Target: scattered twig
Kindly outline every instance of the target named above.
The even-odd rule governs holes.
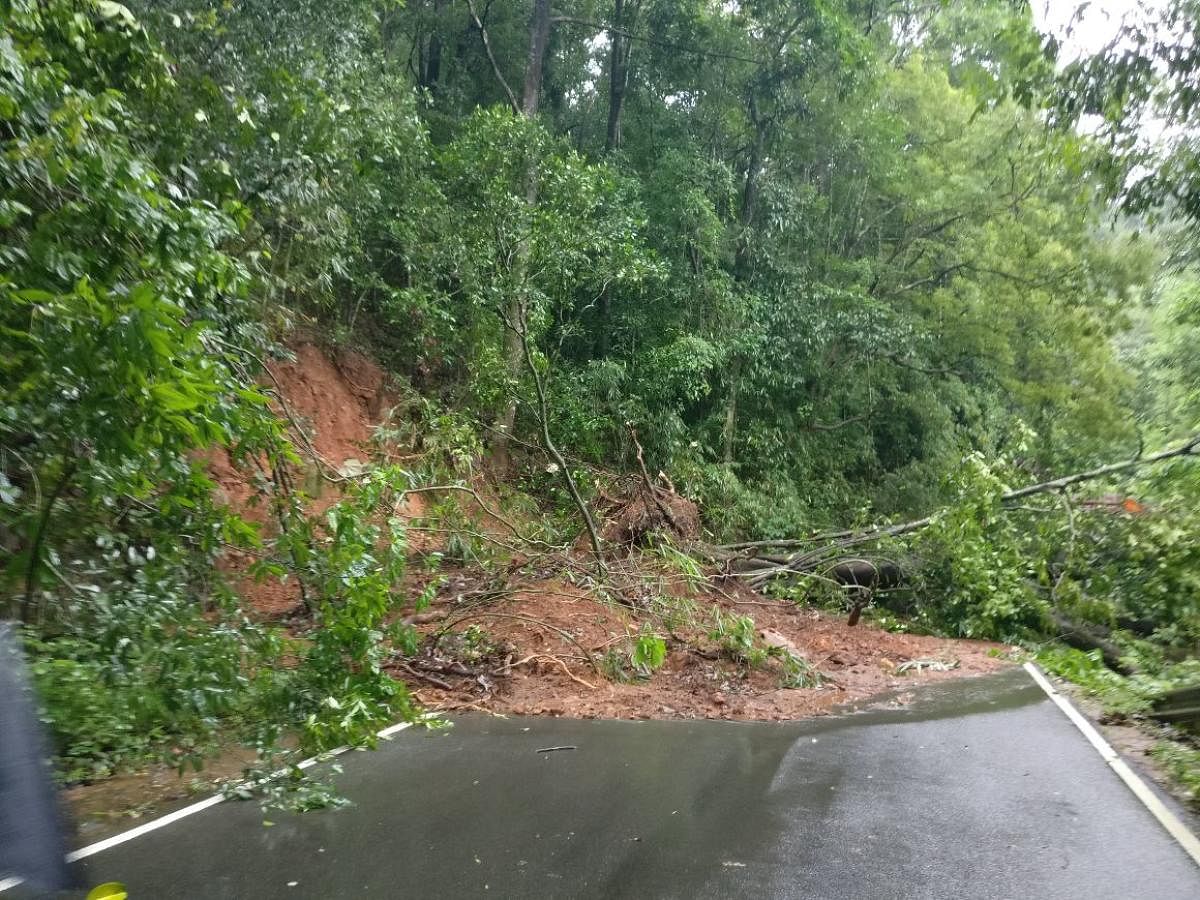
[[[589,506],[582,496],[566,461],[552,439],[549,427],[549,403],[543,378],[534,360],[528,330],[528,311],[526,303],[523,299],[519,304],[519,319],[515,323],[504,317],[505,325],[517,334],[525,362],[534,384],[538,406],[538,415],[544,448],[555,464],[571,497],[581,516],[593,550],[594,560],[598,575],[602,578],[606,574],[602,542]]]
[[[521,108],[514,93],[502,73],[493,51],[487,29],[477,13],[473,0],[467,0],[468,9],[473,22],[480,32],[481,41],[495,77],[502,88],[514,113],[520,116]]]
[[[556,746],[541,748],[537,749],[535,752],[540,753],[544,753],[560,751],[578,750],[577,746],[573,745],[562,745],[560,746]]]
[[[727,594],[726,599],[730,602],[737,605],[745,605],[766,607],[780,609],[786,608],[785,601],[759,601],[739,600]]]
[[[507,662],[490,673],[495,676],[506,676],[513,669],[521,666],[535,659],[541,658],[545,654],[533,653],[516,662]]]
[[[403,662],[397,662],[396,666],[413,677],[427,682],[443,690],[450,691],[454,690],[453,686],[448,682],[432,674],[415,669]]]
[[[566,675],[573,681],[592,690],[596,690],[596,686],[577,676],[572,673],[564,660],[556,656],[549,655],[544,657],[558,664]]]
[[[490,535],[470,529],[462,528],[439,528],[426,526],[406,525],[404,530],[418,533],[451,536],[455,535],[466,536],[495,545],[514,554],[521,552],[521,548],[505,541]]]
[[[459,484],[447,484],[445,485],[433,485],[407,489],[402,492],[397,503],[403,502],[404,497],[409,494],[449,491],[461,492],[471,496],[486,514],[502,524],[520,541],[533,545],[539,545],[547,549],[556,550],[565,549],[548,543],[540,539],[527,537],[518,529],[516,525],[489,506],[474,488]]]
[[[635,447],[637,460],[647,494],[667,522],[677,534],[681,534],[682,530],[677,523],[673,514],[668,506],[664,504],[659,496],[659,490],[653,482],[649,474],[644,461],[643,449],[638,438],[636,430],[632,422],[625,423]]]
[[[449,615],[449,610],[427,610],[422,612],[409,614],[400,620],[401,624],[405,625],[428,624],[440,621]]]
[[[487,611],[468,611],[444,623],[437,633],[439,637],[447,632],[455,625],[473,618],[498,618],[522,621],[548,629],[558,634],[578,649],[591,667],[598,675],[602,673],[592,654],[572,635],[567,631],[559,627],[533,617],[512,613],[503,613]]]
[[[938,672],[947,672],[957,668],[960,664],[956,658],[948,661],[934,658],[921,658],[907,661],[902,663],[895,668],[895,673],[900,676],[914,670],[919,674],[927,670]]]

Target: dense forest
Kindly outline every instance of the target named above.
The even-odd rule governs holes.
[[[414,623],[432,594],[407,589],[412,524],[386,513],[411,492],[429,490],[453,541],[418,564],[514,572],[523,556],[478,543],[465,523],[484,486],[528,546],[559,546],[575,581],[610,594],[603,509],[628,474],[697,506],[703,535],[642,549],[689,572],[727,563],[740,544],[829,539],[903,570],[903,589],[876,595],[875,620],[888,627],[1016,643],[1101,696],[1114,715],[1140,716],[1165,689],[1200,678],[1200,389],[1200,146],[1200,25],[1194,0],[1141,11],[1097,55],[1069,58],[1021,0],[251,0],[2,0],[0,71],[0,608],[19,621],[66,779],[92,779],[156,754],[195,764],[230,734],[251,743],[271,766],[288,751],[368,741],[378,726],[421,711],[390,661],[419,651]],[[409,449],[347,471],[316,457],[269,374],[297,332],[366,352],[388,372],[397,401],[381,436]],[[250,575],[299,586],[299,608],[284,622],[257,615],[231,576],[230,552],[252,560]],[[841,603],[828,576],[785,568],[761,586],[782,603]],[[219,453],[259,488],[259,508],[238,509],[211,476]],[[1200,752],[1179,732],[1161,745],[1162,760],[1200,790]],[[644,673],[661,663],[668,626],[646,630],[630,657]],[[314,481],[335,485],[337,501],[313,512]],[[1129,463],[1075,483],[1054,478]]]

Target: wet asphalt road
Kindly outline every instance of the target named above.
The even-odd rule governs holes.
[[[1200,872],[1021,669],[987,678],[955,681],[923,689],[913,706],[789,724],[462,718],[447,733],[404,731],[379,751],[345,756],[339,787],[355,804],[348,808],[296,816],[272,813],[269,828],[255,803],[225,803],[85,860],[79,867],[90,883],[118,879],[130,887],[130,898],[426,898],[521,897],[1037,898],[1200,899]],[[538,753],[538,749],[565,744],[577,749]]]

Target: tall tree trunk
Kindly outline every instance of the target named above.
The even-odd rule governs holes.
[[[603,359],[608,356],[610,344],[610,327],[611,299],[609,286],[605,285],[598,298],[597,305],[597,316],[598,320],[595,339],[593,345],[594,358]]]
[[[608,153],[620,148],[622,142],[621,119],[629,78],[629,60],[632,43],[626,33],[626,0],[614,0],[612,27],[610,31],[610,71],[609,104],[605,149]],[[633,14],[637,13],[637,4],[631,4]]]
[[[546,49],[549,39],[551,21],[549,0],[535,0],[529,26],[530,40],[522,99],[522,111],[525,116],[532,117],[537,114],[541,92]]]
[[[770,120],[758,118],[756,103],[751,98],[750,109],[754,129],[743,187],[741,208],[739,218],[740,233],[735,254],[735,265],[734,274],[735,280],[741,283],[749,281],[751,274],[751,258],[750,231],[756,211],[760,188],[759,181],[765,157]]]
[[[741,286],[749,283],[752,276],[752,253],[750,229],[755,215],[759,193],[759,181],[765,156],[768,134],[771,118],[760,118],[753,93],[749,100],[749,113],[754,129],[744,181],[739,219],[740,232],[735,252],[734,269],[734,281]],[[728,466],[733,464],[738,408],[738,399],[743,362],[741,356],[735,354],[730,367],[730,384],[726,401],[725,418],[722,435],[723,459]]]
[[[734,441],[736,428],[738,397],[739,393],[742,363],[741,357],[735,355],[730,370],[730,385],[726,403],[724,427],[722,431],[723,461],[727,466],[731,466],[734,460]]]
[[[629,81],[629,62],[632,46],[628,33],[639,11],[641,1],[614,0],[610,37],[610,68],[609,105],[605,147],[606,153],[611,153],[620,148],[622,141],[622,114]],[[608,355],[611,305],[610,288],[606,285],[598,299],[598,323],[597,334],[594,344],[594,356],[602,359]]]
[[[546,51],[549,39],[551,20],[549,0],[534,0],[529,26],[530,39],[520,111],[525,118],[534,118],[538,112]],[[505,360],[508,377],[515,382],[520,379],[525,363],[524,347],[521,336],[513,326],[522,318],[526,303],[527,292],[525,283],[528,267],[529,246],[523,241],[518,247],[514,264],[514,291],[508,301],[506,314],[509,325],[505,333]],[[515,423],[517,403],[515,394],[506,402],[494,426],[493,456],[496,464],[501,470],[508,469],[510,436]],[[537,206],[538,199],[537,160],[531,159],[527,166],[525,203],[530,210]]]
[[[42,549],[53,513],[55,505],[73,478],[78,468],[78,461],[72,458],[65,462],[57,482],[45,502],[32,534],[25,576],[25,592],[20,607],[20,620],[26,624],[31,624],[37,601],[37,591],[43,566]]]
[[[442,53],[442,41],[438,28],[441,22],[441,16],[448,0],[434,0],[433,9],[435,22],[428,41],[422,75],[422,86],[428,89],[433,89],[440,80],[440,73]]]

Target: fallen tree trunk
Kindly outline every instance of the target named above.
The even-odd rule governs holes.
[[[830,567],[845,550],[891,537],[895,537],[921,530],[934,522],[938,513],[911,521],[859,531],[843,531],[820,534],[809,537],[736,543],[708,548],[709,557],[726,561],[727,574],[743,578],[753,587],[760,587],[773,578],[790,574],[819,574],[821,569]],[[1131,459],[1012,490],[1000,496],[1001,504],[1008,505],[1033,495],[1063,491],[1072,485],[1176,458],[1200,456],[1200,433],[1182,444],[1150,456]],[[761,550],[783,550],[812,547],[788,555],[762,554]]]
[[[1090,480],[1095,480],[1109,475],[1176,458],[1200,454],[1200,434],[1197,434],[1181,445],[1147,457],[1138,457],[1122,462],[1110,464],[1094,469],[1018,489],[1003,495],[1002,500],[1007,502],[1040,493],[1059,490],[1074,484]]]
[[[1155,702],[1153,711],[1149,713],[1150,717],[1163,721],[1188,725],[1194,728],[1200,725],[1200,684],[1179,689],[1166,693]]]
[[[1109,639],[1112,632],[1102,626],[1073,621],[1058,611],[1053,611],[1051,616],[1060,640],[1069,646],[1085,652],[1100,651],[1105,666],[1127,677],[1137,674],[1138,670],[1135,666],[1122,662],[1122,651]]]

